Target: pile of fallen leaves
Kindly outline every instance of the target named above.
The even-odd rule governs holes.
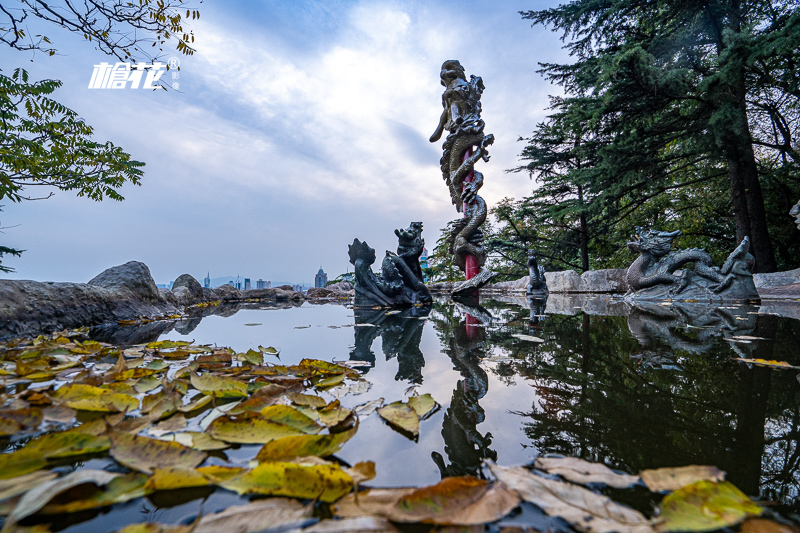
[[[175,526],[152,523],[128,525],[121,532],[255,532],[270,528],[315,533],[343,531],[395,531],[398,523],[477,526],[477,530],[510,514],[524,499],[582,532],[708,531],[734,525],[762,513],[761,508],[723,479],[724,474],[709,466],[645,471],[639,476],[626,475],[574,458],[539,458],[533,468],[487,465],[495,482],[468,476],[447,478],[428,488],[358,488],[376,475],[373,462],[344,466],[333,457],[358,430],[360,419],[374,412],[410,439],[417,438],[420,423],[439,407],[429,394],[385,404],[382,398],[348,410],[336,399],[349,392],[362,392],[370,386],[354,368],[309,358],[293,366],[265,360],[278,352],[270,347],[241,353],[228,349],[167,340],[133,347],[117,347],[89,340],[81,329],[33,339],[19,339],[0,345],[0,377],[5,385],[0,396],[0,436],[7,444],[7,453],[0,454],[0,515],[4,517],[2,531],[48,532],[48,516],[106,507],[163,491],[200,487],[217,487],[243,495],[272,496],[212,514],[201,514],[192,524]],[[643,484],[654,492],[669,491],[653,519],[581,485],[625,488]],[[262,445],[246,466],[225,461],[224,449],[243,444]],[[113,457],[114,469],[63,468],[90,457]],[[749,519],[749,533],[757,533],[770,527],[788,527],[778,523]]]

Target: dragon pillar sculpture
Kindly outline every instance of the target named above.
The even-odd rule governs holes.
[[[705,250],[697,248],[671,252],[672,241],[681,234],[680,230],[672,232],[655,231],[637,227],[636,234],[627,244],[629,248],[641,254],[628,269],[626,277],[630,289],[625,298],[638,299],[710,300],[760,300],[754,284],[751,270],[755,259],[749,252],[749,238],[745,237],[739,245],[729,256],[721,268],[714,266],[712,259]],[[694,263],[694,269],[688,270],[683,267]]]
[[[795,218],[795,223],[797,226],[798,230],[800,230],[800,201],[798,201],[791,209],[789,215]]]
[[[454,262],[467,276],[467,280],[453,291],[454,295],[468,293],[488,283],[495,274],[484,268],[486,253],[482,246],[483,236],[480,227],[487,217],[486,202],[477,194],[483,183],[483,175],[473,168],[480,159],[489,161],[488,147],[494,142],[494,135],[484,133],[485,122],[480,118],[481,112],[480,98],[484,88],[482,78],[471,75],[467,82],[464,69],[457,60],[447,60],[442,66],[440,74],[441,83],[445,88],[442,98],[443,110],[437,128],[429,142],[437,142],[445,130],[449,132],[443,144],[443,155],[440,162],[443,177],[449,188],[452,202],[464,217],[457,222],[448,240]]]
[[[371,266],[376,258],[375,250],[366,243],[355,239],[349,247],[350,262],[355,266],[355,306],[360,307],[366,306],[399,307],[432,303],[432,297],[423,281],[419,260],[424,246],[424,241],[421,236],[422,230],[422,222],[412,222],[407,230],[394,230],[399,242],[396,254],[387,250],[381,266],[382,273],[378,275],[372,272]]]

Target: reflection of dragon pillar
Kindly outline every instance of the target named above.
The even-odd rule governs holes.
[[[468,82],[465,76],[465,71],[458,61],[450,60],[444,63],[440,74],[441,82],[445,89],[442,99],[444,109],[440,118],[439,125],[429,141],[434,142],[440,139],[445,129],[449,132],[443,145],[444,152],[440,162],[443,176],[450,190],[451,199],[458,211],[465,215],[457,222],[448,240],[454,263],[466,274],[467,281],[458,286],[452,293],[457,294],[470,293],[489,282],[494,275],[490,270],[483,268],[486,260],[486,253],[482,246],[483,236],[480,227],[486,219],[487,211],[486,203],[477,193],[483,183],[483,175],[473,169],[479,159],[489,161],[488,148],[494,141],[493,135],[484,133],[484,121],[480,118],[481,110],[480,98],[484,88],[481,78],[471,75]]]

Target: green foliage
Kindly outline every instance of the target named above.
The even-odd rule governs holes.
[[[796,61],[800,47],[800,13],[795,2],[772,3],[760,0],[703,4],[666,2],[577,0],[552,9],[522,13],[523,18],[561,30],[575,62],[568,65],[542,64],[542,74],[565,89],[565,96],[551,100],[553,113],[536,129],[521,157],[529,163],[515,170],[526,170],[541,183],[540,189],[512,210],[537,228],[532,238],[543,239],[539,247],[565,264],[577,264],[581,268],[617,265],[626,252],[620,252],[620,237],[639,225],[682,230],[689,237],[679,244],[703,245],[714,255],[749,234],[760,271],[795,266],[800,259],[800,244],[789,230],[788,210],[777,204],[776,190],[797,197],[799,95]],[[780,250],[777,263],[772,249]]]
[[[6,198],[14,202],[30,199],[25,193],[27,188],[33,186],[51,186],[99,201],[107,197],[116,200],[124,199],[117,189],[127,182],[139,185],[144,163],[132,160],[130,155],[110,142],[98,143],[91,139],[93,129],[79,118],[76,113],[48,97],[62,83],[53,79],[30,83],[26,70],[16,69],[11,77],[0,72],[0,112],[2,116],[2,127],[0,131],[0,199]]]
[[[177,52],[187,55],[193,55],[194,34],[182,26],[186,19],[197,20],[200,15],[199,10],[190,8],[188,0],[139,0],[135,2],[105,1],[80,2],[28,0],[8,1],[0,11],[0,41],[15,49],[23,51],[40,51],[52,56],[58,52],[47,35],[29,34],[25,21],[30,17],[39,19],[79,35],[96,46],[101,51],[122,61],[155,61],[163,51],[163,44],[175,40]]]
[[[452,255],[450,252],[450,243],[448,239],[452,233],[454,225],[456,221],[451,221],[445,227],[440,230],[440,235],[432,252],[428,256],[428,267],[422,269],[424,275],[429,282],[458,281],[465,281],[465,276],[453,263]]]

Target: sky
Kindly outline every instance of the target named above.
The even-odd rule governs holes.
[[[458,59],[469,74],[481,76],[486,87],[481,101],[487,132],[496,135],[489,162],[475,166],[485,175],[481,194],[490,206],[505,197],[522,198],[536,185],[526,174],[506,171],[520,165],[519,155],[536,125],[547,115],[548,97],[561,91],[536,72],[540,62],[569,62],[559,35],[520,18],[519,11],[553,7],[557,2],[539,0],[451,1],[434,0],[292,1],[206,0],[198,6],[202,17],[188,26],[194,32],[196,53],[189,57],[167,50],[164,56],[180,58],[179,90],[160,91],[87,89],[94,65],[111,59],[79,36],[43,26],[59,53],[52,57],[0,47],[0,67],[7,75],[16,67],[26,68],[33,80],[55,78],[64,83],[51,97],[77,112],[94,130],[95,141],[110,141],[146,164],[141,186],[125,185],[121,191],[126,200],[96,202],[60,190],[47,200],[2,204],[0,244],[25,250],[21,257],[3,257],[3,265],[17,270],[0,278],[85,282],[105,269],[134,259],[148,264],[156,283],[167,283],[185,272],[197,277],[234,276],[309,283],[321,266],[331,279],[349,269],[347,246],[357,237],[377,250],[376,271],[385,250],[396,250],[394,230],[422,220],[427,247],[431,251],[445,223],[458,217],[439,169],[442,141],[429,143],[442,110],[439,71],[444,60]]]

